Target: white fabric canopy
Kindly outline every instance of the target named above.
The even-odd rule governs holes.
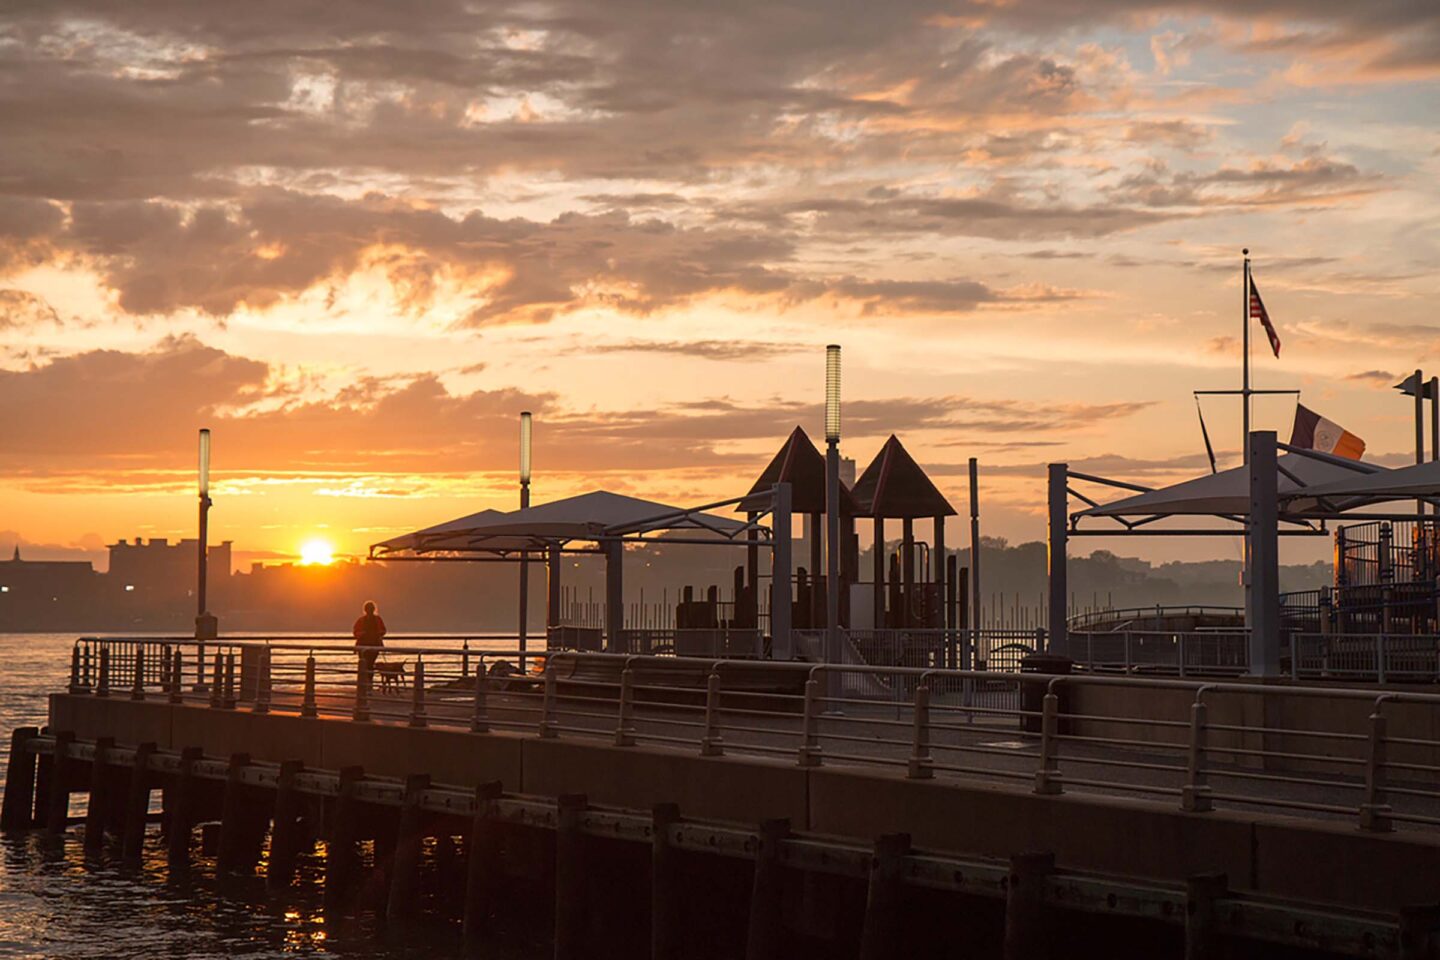
[[[511,512],[485,511],[375,545],[375,551],[417,550],[434,551],[459,550],[487,550],[505,553],[535,547],[535,541],[593,540],[601,537],[675,529],[735,533],[746,525],[734,519],[708,514],[688,512],[683,508],[604,491],[595,491]]]
[[[1309,501],[1310,495],[1329,499],[1362,498],[1368,501],[1377,501],[1423,497],[1440,497],[1440,461],[1430,461],[1424,463],[1386,470],[1368,475],[1352,475],[1306,489],[1304,499]]]
[[[1248,515],[1250,508],[1249,471],[1247,466],[1240,466],[1112,502],[1081,512],[1080,516]],[[1350,468],[1296,454],[1283,454],[1277,458],[1277,487],[1281,500],[1317,485],[1364,477],[1368,475]],[[1354,466],[1363,471],[1385,471],[1377,466],[1357,462]],[[1303,489],[1286,475],[1286,471],[1304,481]]]

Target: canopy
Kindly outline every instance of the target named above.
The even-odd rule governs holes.
[[[797,425],[738,506],[736,512],[762,512],[769,509],[771,489],[778,483],[789,483],[791,487],[791,510],[797,514],[813,514],[826,512],[826,458],[819,452],[802,427]],[[849,490],[842,481],[839,490],[841,516],[853,516],[860,512],[857,503]]]
[[[1313,498],[1361,498],[1366,502],[1427,497],[1440,497],[1440,460],[1422,463],[1368,474],[1354,474],[1306,489],[1302,500],[1309,501]]]
[[[1241,466],[1098,506],[1081,512],[1078,516],[1248,515],[1250,509],[1249,466]],[[1345,466],[1297,454],[1283,454],[1277,458],[1277,489],[1281,500],[1332,482],[1345,482],[1371,474],[1388,472],[1375,465],[1358,462]],[[1303,482],[1297,484],[1292,476]]]
[[[376,545],[371,552],[386,552],[404,549],[419,551],[472,551],[511,552],[573,540],[588,540],[668,530],[699,530],[727,536],[743,530],[746,525],[736,520],[604,491],[596,491],[511,512],[486,511]]]

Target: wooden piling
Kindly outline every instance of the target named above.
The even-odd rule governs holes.
[[[468,853],[463,924],[464,951],[467,956],[478,956],[482,949],[484,936],[489,929],[494,906],[495,893],[498,888],[499,864],[498,825],[494,819],[495,803],[502,794],[502,784],[497,780],[478,785],[476,792],[476,807],[467,844]]]
[[[52,750],[37,754],[36,759],[33,814],[31,824],[33,828],[44,828],[47,824],[54,781],[54,755]]]
[[[190,849],[195,818],[197,781],[194,772],[195,763],[203,756],[200,747],[185,747],[181,753],[179,768],[166,795],[167,811],[167,862],[171,873],[182,873],[188,871],[190,864]]]
[[[303,769],[303,762],[292,759],[282,761],[279,768],[266,873],[266,884],[270,890],[286,889],[292,883],[302,840],[300,818],[302,810],[302,800],[296,786],[296,777]]]
[[[554,960],[576,960],[584,954],[587,908],[585,882],[585,847],[581,824],[588,802],[584,794],[565,794],[557,798],[554,934]]]
[[[338,907],[346,901],[358,878],[360,870],[360,860],[356,847],[359,836],[360,803],[357,796],[358,783],[365,777],[361,766],[347,766],[340,770],[337,796],[334,802],[327,845],[324,898],[328,910]]]
[[[1184,960],[1217,960],[1221,955],[1221,943],[1217,925],[1215,900],[1226,895],[1228,888],[1228,879],[1224,873],[1195,875],[1187,879],[1186,893],[1185,941]]]
[[[83,846],[87,854],[96,853],[103,849],[105,826],[111,815],[110,805],[115,802],[112,790],[113,781],[108,768],[108,753],[114,748],[114,737],[98,737],[94,744],[94,757],[91,767],[88,805],[86,814]]]
[[[884,834],[876,841],[869,871],[867,895],[860,947],[860,960],[895,960],[909,954],[901,948],[904,931],[903,914],[904,899],[903,882],[904,859],[910,849],[910,835],[905,833]]]
[[[52,837],[61,835],[67,830],[71,769],[72,763],[68,758],[69,749],[75,738],[73,731],[60,731],[55,735],[51,766],[51,775],[46,816],[46,830]]]
[[[1046,879],[1054,870],[1054,853],[1023,853],[1012,856],[1006,891],[1003,960],[1049,960],[1050,939],[1044,897]]]
[[[137,865],[141,862],[150,799],[151,775],[149,768],[150,759],[158,747],[154,742],[146,742],[138,745],[135,750],[124,806],[122,853],[123,861],[130,865]]]
[[[652,807],[651,908],[651,960],[678,960],[681,956],[683,890],[679,874],[678,854],[673,843],[672,828],[680,820],[679,807],[673,803],[661,803]]]
[[[243,780],[244,771],[251,761],[248,753],[234,753],[230,760],[223,794],[220,833],[216,868],[217,874],[224,875],[241,872],[247,865],[247,850],[250,838],[250,827],[249,792]],[[253,867],[253,859],[248,865]]]
[[[760,822],[755,854],[755,867],[747,934],[746,960],[777,960],[782,955],[783,937],[783,917],[782,904],[783,882],[781,845],[790,833],[790,821],[786,819],[771,819]]]
[[[33,726],[17,727],[12,734],[3,802],[0,806],[0,830],[8,831],[29,829],[32,825],[35,795],[38,758],[30,749],[30,742],[40,734],[38,728]]]
[[[421,857],[424,837],[424,812],[421,805],[424,793],[430,787],[430,776],[426,774],[412,774],[406,778],[405,790],[397,828],[385,914],[387,921],[393,924],[403,924],[414,916],[418,907]]]

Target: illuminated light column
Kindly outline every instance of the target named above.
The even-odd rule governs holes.
[[[532,437],[533,428],[531,411],[523,411],[520,416],[520,447],[519,458],[520,506],[522,510],[528,508],[530,504],[531,459]],[[520,557],[518,628],[518,648],[522,653],[527,650],[528,640],[528,552],[521,551]],[[521,669],[524,670],[524,659],[521,658]]]
[[[832,344],[826,347],[825,408],[826,468],[826,531],[827,537],[826,612],[826,662],[837,664],[841,661],[839,622],[840,598],[839,570],[840,538],[839,444],[841,427],[840,410],[840,393],[841,381],[840,346]]]

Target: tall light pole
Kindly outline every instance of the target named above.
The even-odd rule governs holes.
[[[209,482],[211,447],[211,437],[209,428],[201,428],[199,433],[198,478],[198,508],[197,614],[195,622],[195,638],[202,640],[218,637],[218,620],[208,612],[207,596],[208,564],[207,548],[208,542],[208,513],[212,503],[209,493]]]
[[[840,345],[830,344],[826,349],[825,409],[826,467],[826,514],[827,552],[826,601],[826,662],[838,663],[841,658],[839,626],[840,594],[839,576],[840,530],[839,454],[838,447],[841,425],[840,408],[841,371]]]
[[[522,510],[528,508],[530,504],[531,458],[532,434],[533,430],[531,411],[523,411],[520,416],[520,445],[519,460],[520,506]],[[522,653],[527,650],[528,636],[528,552],[522,551],[520,556],[518,629],[518,646]],[[521,663],[522,672],[526,668],[523,657]]]

